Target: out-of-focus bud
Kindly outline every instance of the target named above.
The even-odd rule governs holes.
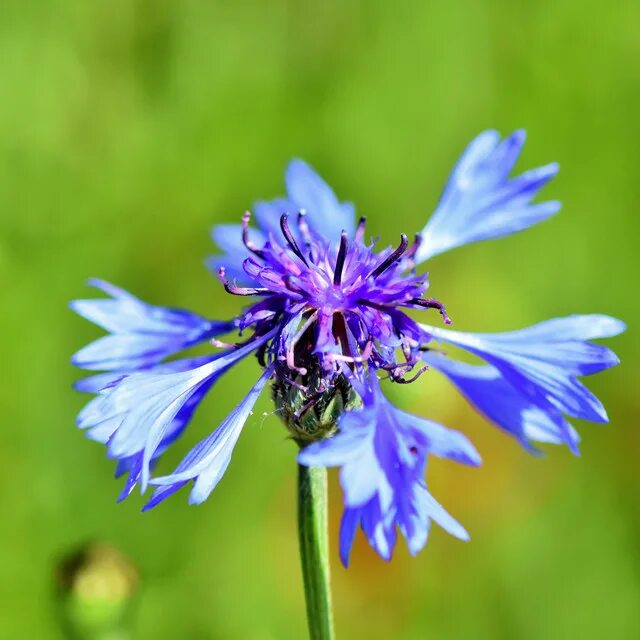
[[[85,546],[62,560],[56,570],[56,585],[62,622],[69,637],[75,640],[127,640],[130,636],[127,629],[127,623],[133,598],[137,590],[139,575],[132,563],[117,549],[110,545],[102,543],[92,543]]]

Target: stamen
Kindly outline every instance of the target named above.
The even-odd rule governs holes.
[[[235,348],[236,344],[224,342],[217,339],[212,339],[209,341],[214,347],[221,348]]]
[[[358,243],[362,241],[364,237],[366,222],[366,217],[362,216],[359,220],[359,222],[354,235],[354,242]]]
[[[408,241],[406,234],[401,234],[401,242],[399,246],[385,259],[370,273],[368,277],[377,277],[397,262],[407,249]]]
[[[293,417],[294,421],[299,421],[304,413],[313,407],[317,402],[321,396],[321,395],[316,394],[301,407],[294,412]]]
[[[244,296],[251,296],[274,295],[275,292],[273,292],[266,288],[261,288],[239,287],[228,282],[224,282],[224,287],[227,292],[233,295]]]
[[[419,233],[415,233],[414,241],[411,246],[408,250],[405,257],[411,260],[415,255],[418,249],[422,243],[422,235]]]
[[[306,294],[307,292],[299,286],[292,281],[292,275],[286,275],[282,278],[286,288],[293,293],[300,294]]]
[[[242,218],[242,237],[243,243],[247,249],[259,257],[264,259],[264,253],[249,238],[249,225],[251,214],[249,211],[246,211]]]
[[[302,208],[298,213],[298,226],[305,244],[308,246],[311,244],[312,240],[308,223],[306,219],[306,211]]]
[[[282,232],[289,245],[291,249],[303,262],[307,267],[309,266],[307,261],[300,249],[293,235],[292,234],[288,224],[288,214],[283,214],[280,219],[280,224]]]
[[[420,306],[424,308],[432,308],[437,309],[440,313],[442,317],[445,324],[448,325],[453,324],[450,318],[447,314],[445,305],[437,300],[433,298],[427,299],[416,298],[409,300],[410,304],[414,304]]]
[[[304,375],[308,372],[306,368],[299,368],[295,366],[295,346],[310,326],[316,321],[318,313],[316,310],[302,325],[295,335],[293,337],[287,348],[286,359],[287,364],[290,369],[298,372],[302,375]]]
[[[317,246],[314,244],[309,225],[306,217],[308,213],[303,209],[301,209],[298,214],[298,226],[308,254],[308,256],[312,263],[316,263],[318,259]]]
[[[338,361],[352,363],[364,363],[368,361],[372,353],[373,347],[373,343],[370,339],[366,345],[360,356],[350,356],[342,354],[335,354],[331,353],[327,355],[327,359],[334,361]]]
[[[276,372],[279,379],[296,388],[300,390],[304,395],[308,395],[310,391],[309,387],[302,384],[294,380],[288,376],[288,369],[278,363],[285,361],[285,357],[279,356],[277,360],[276,368]]]
[[[220,267],[218,271],[218,277],[227,292],[234,295],[245,296],[268,295],[272,295],[275,293],[266,288],[238,287],[225,278],[225,267]]]
[[[337,257],[333,281],[334,285],[340,285],[348,245],[348,241],[346,231],[342,231],[340,245]]]
[[[394,376],[398,372],[404,370],[409,371],[416,363],[408,362],[401,363],[393,362],[385,363],[387,362],[381,364],[379,368],[391,372]]]
[[[408,379],[401,377],[396,378],[392,375],[394,382],[402,384],[409,384],[415,381],[427,371],[430,369],[427,365],[423,365],[418,371],[415,375]]]

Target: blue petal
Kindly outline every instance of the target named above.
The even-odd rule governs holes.
[[[465,538],[466,533],[429,495],[424,482],[424,471],[427,454],[431,454],[469,464],[480,464],[480,459],[475,449],[464,435],[427,420],[412,416],[393,407],[382,395],[376,378],[372,375],[363,395],[364,408],[343,414],[338,423],[339,431],[335,436],[309,445],[299,453],[298,461],[304,465],[341,466],[340,477],[346,509],[340,543],[342,562],[347,564],[355,528],[359,522],[371,545],[382,558],[389,559],[395,543],[395,525],[399,526],[407,540],[410,550],[415,553],[426,542],[430,519],[435,520],[455,535]]]
[[[133,372],[129,370],[123,370],[121,371],[111,371],[104,373],[95,374],[77,381],[73,384],[76,390],[81,392],[97,394],[113,386],[124,378]],[[155,373],[173,373],[196,368],[213,360],[215,356],[197,356],[199,357],[181,359],[150,366],[143,370]]]
[[[401,411],[397,411],[399,420],[404,420],[406,424],[416,431],[421,431],[427,441],[426,445],[429,453],[438,457],[451,459],[457,462],[474,466],[479,466],[482,462],[478,452],[468,439],[462,433],[445,427],[430,420],[409,414]]]
[[[245,398],[212,434],[203,440],[191,450],[173,473],[167,476],[152,479],[151,483],[162,487],[157,491],[163,499],[168,494],[168,490],[177,485],[182,486],[190,480],[196,480],[190,495],[190,504],[198,504],[203,502],[217,485],[229,464],[233,450],[241,432],[260,394],[273,372],[273,366],[269,366],[264,372]],[[159,502],[158,495],[154,494],[151,503],[145,508],[150,508]]]
[[[241,268],[242,262],[251,254],[245,245],[243,239],[243,228],[241,224],[222,224],[212,227],[212,238],[215,244],[232,260]],[[249,231],[249,239],[259,247],[263,246],[267,239],[264,233],[257,229],[251,228]]]
[[[620,334],[626,330],[626,324],[618,319],[602,314],[579,314],[546,320],[516,332],[508,332],[504,334],[495,334],[495,336],[516,334],[523,341],[542,341],[555,342],[585,340],[613,337]]]
[[[341,423],[341,431],[333,437],[318,441],[307,446],[298,453],[298,463],[308,466],[341,466],[362,455],[367,447],[370,447],[373,434],[373,430],[361,411],[355,411],[343,416]],[[349,429],[349,422],[354,422],[353,426]]]
[[[82,429],[98,429],[104,435],[107,428],[111,430],[108,439],[108,450],[111,457],[122,459],[144,452],[141,474],[141,484],[144,492],[149,476],[149,466],[154,457],[182,420],[188,421],[197,403],[205,392],[227,369],[271,338],[272,332],[243,346],[216,356],[207,358],[197,368],[182,370],[189,363],[172,363],[159,373],[155,371],[131,373],[114,386],[103,391],[82,410],[78,417],[78,424]]]
[[[207,267],[217,276],[219,269],[224,266],[226,279],[242,284],[251,284],[254,280],[244,271],[243,262],[252,254],[245,245],[243,239],[243,227],[239,224],[221,224],[213,227],[211,232],[213,241],[224,253],[220,255],[211,256],[206,261]],[[253,228],[249,228],[249,240],[259,247],[263,246],[267,239],[267,235],[260,230]]]
[[[241,224],[220,224],[214,226],[211,231],[213,242],[226,253],[233,254],[243,255],[243,259],[249,255],[249,252],[243,241],[243,228]],[[260,231],[251,228],[250,236],[253,241],[260,245],[264,244],[266,239]]]
[[[120,381],[127,374],[119,371],[97,374],[82,379],[75,382],[73,386],[79,392],[96,394],[113,385]]]
[[[131,370],[143,368],[152,362],[157,362],[183,348],[177,345],[174,336],[143,334],[114,334],[99,338],[77,352],[72,358],[72,363],[78,367],[91,370]]]
[[[391,513],[384,513],[377,499],[373,499],[365,506],[360,509],[360,519],[362,529],[370,545],[383,560],[390,561],[396,544],[396,536],[395,525]]]
[[[222,255],[214,255],[208,257],[205,261],[206,268],[217,278],[221,268],[224,268],[225,274],[225,278],[240,285],[247,286],[255,283],[255,280],[245,272],[238,260],[238,256]],[[245,254],[244,258],[248,257]]]
[[[509,175],[524,143],[526,132],[519,130],[501,142],[499,134],[494,131],[486,131],[473,140],[465,151],[452,173],[436,210],[421,233],[422,241],[414,259],[419,263],[450,249],[473,242],[508,235],[527,228],[552,216],[560,209],[560,203],[553,202],[531,205],[531,201],[537,193],[558,171],[558,166],[554,163],[527,172],[510,180]]]
[[[607,416],[601,403],[575,376],[588,375],[617,364],[618,360],[614,353],[601,346],[582,341],[583,336],[593,337],[616,334],[625,327],[623,323],[603,316],[572,316],[542,323],[522,330],[496,334],[464,333],[421,325],[434,339],[456,345],[482,358],[501,372],[505,379],[539,408],[545,408],[552,412],[556,409],[567,415],[596,422],[607,422]],[[593,317],[593,327],[587,327]]]
[[[118,499],[119,502],[127,498],[141,478],[146,464],[151,471],[160,457],[182,434],[188,425],[194,413],[200,402],[215,381],[211,380],[200,386],[178,412],[172,422],[167,426],[165,434],[148,462],[144,450],[127,459],[132,461],[127,481]]]
[[[281,235],[280,219],[283,214],[293,215],[298,213],[299,209],[295,204],[288,200],[282,198],[271,201],[260,201],[254,204],[253,211],[257,224],[267,237],[272,234],[278,239]],[[297,225],[293,225],[292,230],[294,233],[297,229]]]
[[[353,204],[347,203],[340,203],[333,191],[315,171],[307,164],[301,160],[292,160],[287,168],[285,179],[289,198],[298,210],[306,210],[308,223],[318,232],[330,239],[339,239],[340,235],[344,229],[351,237],[355,229],[355,217]]]
[[[342,416],[339,423],[340,431],[335,436],[308,445],[298,454],[298,463],[310,466],[341,466],[341,482],[345,495],[345,504],[349,507],[358,507],[368,503],[377,492],[383,493],[387,504],[391,497],[391,489],[380,466],[376,453],[374,443],[376,432],[375,409],[367,408],[361,410],[348,412]]]
[[[534,404],[529,397],[507,381],[496,368],[490,365],[473,365],[456,361],[435,352],[426,352],[423,356],[423,360],[446,375],[458,388],[468,400],[473,405],[488,419],[517,439],[523,447],[532,452],[536,452],[529,440],[559,444],[566,444],[576,453],[579,437],[577,433],[558,411],[549,411],[547,407],[540,408]]]
[[[82,300],[70,302],[70,307],[80,315],[106,329],[110,334],[94,341],[76,353],[71,360],[74,365],[91,370],[131,370],[143,368],[157,363],[176,352],[228,331],[232,328],[232,323],[226,322],[210,321],[196,314],[184,310],[148,305],[130,294],[108,283],[93,279],[90,283],[108,294],[113,298]]]
[[[421,506],[425,511],[429,519],[433,520],[441,527],[451,535],[461,540],[465,541],[469,541],[469,535],[465,529],[436,501],[426,489],[426,486],[421,486],[420,493]]]
[[[341,521],[339,539],[339,552],[342,563],[345,567],[349,566],[350,555],[356,532],[360,522],[359,511],[355,509],[345,509]]]

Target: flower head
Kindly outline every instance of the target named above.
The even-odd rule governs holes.
[[[563,443],[577,453],[578,436],[566,416],[601,422],[607,419],[603,406],[577,378],[598,372],[619,362],[611,351],[589,340],[618,334],[625,325],[607,316],[573,316],[502,334],[465,333],[417,322],[412,316],[431,311],[440,315],[442,325],[452,324],[444,304],[428,295],[429,279],[417,269],[422,262],[447,249],[520,231],[551,216],[560,208],[556,202],[530,203],[558,168],[552,164],[509,178],[525,139],[521,130],[501,142],[496,132],[483,132],[464,152],[428,225],[411,240],[402,233],[396,246],[380,249],[368,239],[365,218],[356,219],[352,204],[340,202],[328,185],[303,161],[293,160],[286,172],[287,197],[258,204],[243,216],[241,224],[216,226],[213,237],[224,253],[208,260],[227,292],[250,302],[238,316],[228,321],[208,320],[190,312],[148,305],[109,284],[96,282],[112,299],[74,301],[74,310],[111,332],[74,355],[74,363],[87,369],[108,371],[78,382],[78,389],[97,395],[78,416],[78,424],[93,439],[106,444],[108,455],[118,461],[117,474],[129,473],[121,498],[125,498],[138,482],[144,492],[149,484],[157,488],[146,508],[151,508],[191,481],[190,503],[205,501],[226,470],[235,445],[259,395],[271,379],[275,404],[294,439],[303,447],[298,458],[302,465],[338,466],[346,505],[340,536],[341,558],[347,564],[356,528],[361,527],[373,548],[386,560],[391,557],[399,530],[413,554],[424,546],[432,519],[456,537],[467,540],[468,534],[429,493],[424,477],[429,455],[477,466],[481,457],[463,434],[397,409],[384,397],[379,379],[401,384],[414,382],[431,367],[445,374],[483,414],[533,452],[533,441]],[[183,433],[204,394],[239,360],[254,353],[263,372],[248,394],[212,434],[201,440],[170,475],[151,476],[161,454]],[[210,356],[165,361],[180,350],[208,340],[221,351]],[[458,362],[442,352],[441,344],[453,344],[485,360],[484,366]],[[236,344],[219,343],[218,336],[236,329],[240,337]]]

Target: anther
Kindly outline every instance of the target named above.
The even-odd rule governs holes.
[[[306,218],[306,211],[302,208],[298,213],[298,227],[301,233],[303,239],[306,245],[310,245],[312,240],[309,227],[308,222]]]
[[[410,303],[420,306],[424,308],[430,308],[437,309],[440,313],[442,317],[445,324],[448,325],[452,324],[452,322],[446,311],[446,308],[444,304],[433,298],[427,299],[415,298],[411,300],[410,299]]]
[[[402,384],[409,384],[415,381],[430,369],[427,365],[423,365],[411,378],[407,379],[403,377],[393,378],[393,381]]]
[[[235,344],[231,343],[224,342],[217,339],[211,339],[209,342],[215,347],[219,348],[223,348],[227,349],[231,348],[235,348],[236,346]]]
[[[266,288],[258,288],[238,287],[225,278],[225,267],[220,267],[217,274],[224,287],[227,292],[234,295],[245,296],[268,295],[273,295],[274,292]]]
[[[411,246],[406,253],[406,258],[413,259],[418,249],[422,243],[422,235],[419,233],[415,233],[414,241]]]
[[[366,222],[366,217],[362,216],[359,220],[354,236],[354,242],[358,243],[362,241],[364,237]]]
[[[336,261],[333,280],[334,285],[340,285],[341,283],[342,273],[344,265],[348,244],[347,232],[343,230],[341,234],[341,238],[340,245]]]
[[[343,354],[335,354],[331,353],[327,355],[327,358],[335,362],[342,361],[340,362],[355,363],[364,363],[368,361],[372,354],[373,348],[373,343],[370,339],[366,344],[360,356],[351,356]]]
[[[286,213],[281,216],[280,221],[280,226],[283,234],[292,251],[301,259],[306,266],[309,266],[307,261],[300,249],[297,243],[290,230],[288,222],[288,216]]]
[[[400,259],[406,250],[408,245],[408,240],[406,234],[401,234],[401,242],[399,246],[385,259],[370,273],[368,277],[377,277],[383,273]]]
[[[242,237],[243,243],[247,249],[259,257],[264,259],[264,254],[249,238],[249,223],[251,215],[250,211],[246,211],[242,218]]]

